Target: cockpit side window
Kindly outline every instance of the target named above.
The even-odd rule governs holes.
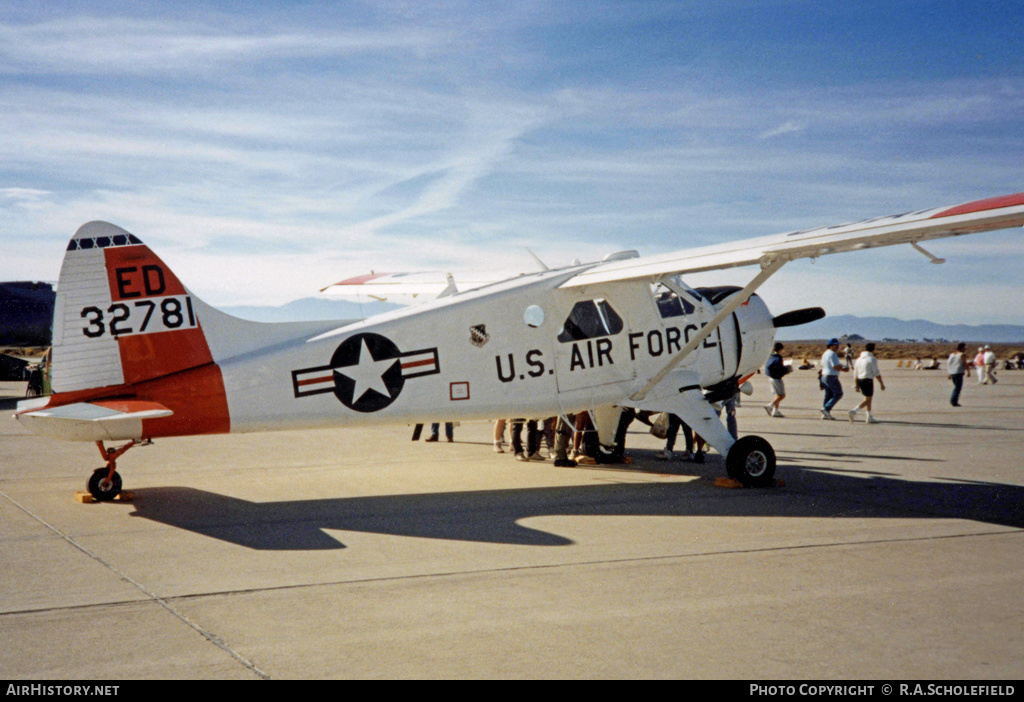
[[[577,303],[564,323],[562,331],[558,336],[558,340],[563,343],[610,336],[620,333],[624,327],[622,319],[605,299],[596,299]]]
[[[654,301],[656,301],[659,313],[662,318],[670,318],[693,314],[696,308],[694,302],[686,297],[680,295],[661,284],[653,286]]]
[[[670,289],[679,293],[686,299],[699,302],[703,299],[701,293],[684,283],[680,276],[677,275],[663,280],[663,282],[657,283],[654,286],[656,292],[661,290]]]

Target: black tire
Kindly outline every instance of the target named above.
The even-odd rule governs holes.
[[[745,436],[736,441],[729,451],[726,460],[726,466],[727,474],[732,478],[752,487],[763,487],[773,485],[776,466],[776,457],[774,451],[768,442],[759,436]]]
[[[113,500],[120,494],[122,487],[122,483],[121,476],[115,471],[109,481],[107,479],[109,472],[109,467],[101,467],[94,471],[88,482],[88,490],[95,500],[100,501],[109,501]]]

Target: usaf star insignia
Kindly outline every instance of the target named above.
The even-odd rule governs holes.
[[[348,338],[337,347],[328,365],[291,371],[294,395],[298,398],[325,393],[334,393],[340,402],[350,409],[359,412],[376,412],[392,404],[398,398],[407,379],[440,373],[437,348],[402,353],[390,339],[375,333],[362,333]]]

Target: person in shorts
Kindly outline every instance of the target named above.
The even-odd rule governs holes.
[[[785,375],[792,371],[791,367],[784,364],[781,353],[784,347],[782,343],[776,341],[765,367],[765,373],[768,378],[774,397],[773,401],[764,408],[770,417],[780,418],[784,416],[779,410],[779,405],[786,395],[785,386],[783,379]]]
[[[849,412],[849,420],[853,422],[858,411],[862,409],[866,411],[866,423],[878,423],[871,413],[874,390],[874,383],[876,378],[880,389],[884,391],[885,387],[878,367],[877,360],[873,354],[875,347],[874,343],[868,343],[854,365],[854,369],[857,388],[864,398],[860,404]]]

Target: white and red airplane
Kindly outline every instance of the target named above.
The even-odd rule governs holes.
[[[105,463],[88,481],[96,499],[112,500],[122,488],[115,461],[132,446],[161,437],[379,423],[402,424],[511,417],[548,417],[590,410],[605,444],[619,417],[610,407],[669,412],[679,416],[725,458],[727,474],[750,485],[771,482],[777,461],[769,443],[756,435],[732,439],[711,404],[736,392],[738,380],[763,366],[772,347],[776,328],[818,319],[825,313],[816,307],[774,317],[754,291],[791,259],[907,243],[937,262],[918,242],[1024,225],[1024,192],[970,203],[645,257],[627,251],[596,262],[528,274],[459,291],[453,280],[441,281],[431,301],[356,321],[263,324],[236,319],[209,307],[186,289],[174,273],[135,236],[112,224],[94,221],[81,227],[70,241],[60,274],[54,317],[51,396],[20,402],[15,418],[31,432],[63,439],[96,442]],[[750,265],[761,268],[746,286],[693,290],[678,275]],[[373,295],[388,296],[410,282],[409,276],[389,275],[343,281]]]

